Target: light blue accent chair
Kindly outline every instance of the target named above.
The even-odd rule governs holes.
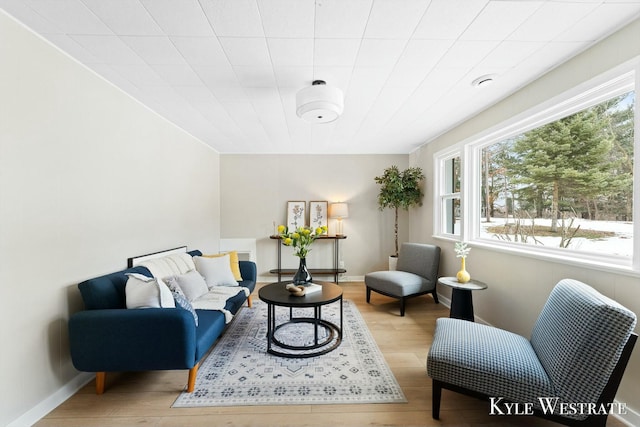
[[[573,279],[563,279],[554,287],[535,324],[530,339],[498,328],[453,318],[438,318],[433,341],[427,357],[427,373],[432,379],[432,417],[438,420],[442,388],[487,400],[495,398],[489,408],[495,410],[494,415],[505,411],[504,402],[527,404],[532,403],[532,414],[566,425],[605,426],[608,414],[597,410],[576,409],[576,404],[595,404],[594,408],[608,407],[614,398],[637,338],[633,331],[637,321],[634,313],[585,284]],[[552,411],[543,398],[552,398],[557,403]],[[498,404],[497,398],[504,398]]]
[[[400,248],[397,264],[397,270],[391,271],[378,271],[365,274],[366,300],[370,304],[370,296],[372,291],[391,297],[400,299],[400,315],[405,316],[406,299],[419,296],[424,294],[431,293],[436,304],[439,302],[436,291],[436,286],[438,275],[441,248],[437,246],[417,243],[403,243]]]

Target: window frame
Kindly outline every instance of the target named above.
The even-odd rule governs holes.
[[[640,213],[640,122],[638,89],[640,88],[640,61],[635,59],[613,70],[579,85],[490,128],[434,154],[434,234],[434,238],[457,241],[466,241],[472,246],[482,247],[498,251],[582,266],[586,264],[616,271],[640,273],[640,219],[634,217]],[[635,90],[633,197],[633,252],[630,258],[611,255],[492,240],[480,237],[481,218],[481,181],[482,166],[481,162],[482,150],[485,147],[578,112],[630,90]],[[461,167],[461,190],[460,194],[461,226],[459,235],[444,233],[442,226],[447,219],[443,217],[442,200],[445,182],[444,170],[445,161],[460,155]]]
[[[446,162],[458,158],[461,163],[460,168],[462,179],[462,168],[463,166],[461,152],[456,148],[456,149],[442,153],[440,156],[434,157],[435,164],[433,169],[438,172],[435,185],[438,190],[434,192],[436,199],[434,205],[438,213],[434,215],[434,230],[438,230],[441,236],[451,239],[458,239],[462,234],[462,227],[465,222],[461,214],[461,225],[460,234],[452,233],[445,232],[445,223],[449,220],[444,213],[446,209],[446,202],[452,200],[458,200],[461,213],[465,212],[462,205],[462,188],[458,191],[447,191],[448,178]],[[464,181],[461,179],[461,186]],[[452,190],[456,187],[452,185]]]

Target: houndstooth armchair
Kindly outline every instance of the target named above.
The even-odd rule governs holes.
[[[427,371],[433,382],[432,417],[438,420],[442,388],[489,400],[495,415],[506,414],[513,406],[504,403],[518,403],[520,414],[535,415],[568,425],[605,426],[609,411],[602,413],[604,408],[610,408],[637,338],[633,332],[637,315],[578,280],[564,279],[555,286],[534,326],[530,340],[502,329],[457,319],[439,318],[427,360]]]

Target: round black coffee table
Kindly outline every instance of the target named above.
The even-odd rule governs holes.
[[[259,298],[267,304],[267,352],[277,356],[293,358],[305,358],[317,356],[328,353],[338,347],[342,341],[343,293],[341,288],[334,283],[326,282],[313,282],[323,287],[321,291],[299,297],[292,295],[285,287],[290,281],[272,283],[263,287],[259,291]],[[314,325],[314,336],[313,343],[306,345],[295,345],[284,343],[277,339],[275,335],[279,328],[296,323],[309,323]],[[340,301],[340,317],[339,326],[322,318],[322,306],[333,303]],[[289,308],[289,320],[276,326],[276,306]],[[313,317],[293,317],[293,308],[313,308]],[[328,333],[326,338],[319,340],[319,330],[322,326]],[[283,352],[276,348],[290,350],[290,352]]]

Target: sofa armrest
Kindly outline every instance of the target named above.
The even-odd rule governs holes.
[[[69,320],[69,336],[72,361],[77,370],[89,372],[132,371],[171,369],[190,369],[195,365],[196,341],[196,327],[192,314],[183,309],[159,308],[121,309],[87,310],[73,314]]]
[[[251,294],[255,290],[257,277],[257,268],[255,263],[251,261],[240,261],[239,264],[240,269],[243,280],[239,284],[244,287],[248,288]],[[230,310],[235,313],[240,306],[234,303],[234,308]],[[249,295],[249,306],[251,306],[251,300]]]
[[[242,260],[238,262],[240,270],[243,280],[247,280],[255,282],[257,279],[257,269],[256,264],[252,261],[246,261]]]

